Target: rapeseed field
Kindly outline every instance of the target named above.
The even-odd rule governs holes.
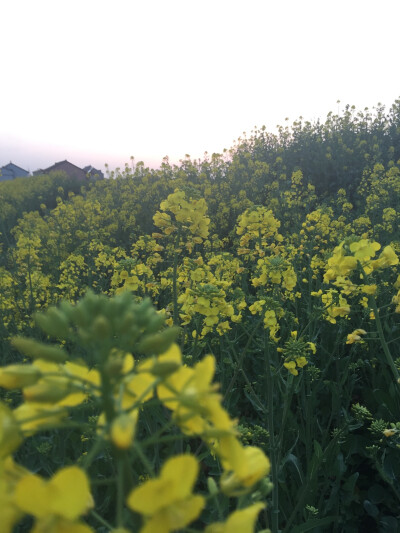
[[[398,99],[387,113],[382,107],[361,112],[349,107],[342,115],[329,114],[325,124],[298,121],[272,135],[263,128],[238,141],[229,151],[171,165],[166,157],[156,171],[139,162],[112,172],[103,180],[89,179],[82,185],[60,174],[22,178],[0,184],[1,257],[0,266],[0,527],[2,532],[65,533],[169,533],[175,531],[215,533],[400,532],[400,229],[400,103]]]

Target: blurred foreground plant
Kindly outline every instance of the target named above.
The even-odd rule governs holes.
[[[0,386],[7,389],[21,389],[23,401],[13,408],[0,403],[0,519],[4,533],[10,532],[27,515],[35,519],[31,532],[57,533],[61,532],[84,533],[92,531],[133,531],[166,533],[180,529],[195,521],[196,530],[217,531],[253,531],[258,514],[265,505],[262,501],[271,489],[267,478],[270,468],[269,460],[260,448],[241,445],[236,425],[221,404],[222,397],[213,383],[216,359],[210,354],[191,368],[183,364],[180,348],[174,343],[180,328],[165,328],[165,316],[156,311],[148,299],[137,303],[129,292],[110,298],[89,293],[75,305],[64,302],[36,316],[36,322],[47,335],[57,339],[58,345],[15,336],[12,345],[33,361],[0,368]],[[12,455],[28,439],[43,430],[59,431],[72,430],[92,438],[83,437],[91,446],[79,457],[57,457],[58,469],[43,476],[14,462]],[[222,472],[219,485],[210,477],[207,483],[200,476],[200,459],[191,450],[199,449],[199,438],[210,451],[201,457],[214,464],[214,472]],[[108,509],[92,495],[99,484],[114,488],[114,505]],[[107,479],[96,465],[104,454],[108,455],[113,475]],[[226,497],[239,497],[237,509],[223,522],[230,505]],[[24,464],[24,453],[17,453]],[[81,517],[90,512],[87,522]],[[197,492],[192,492],[197,482]]]

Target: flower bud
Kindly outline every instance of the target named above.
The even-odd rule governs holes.
[[[68,354],[64,350],[57,346],[44,344],[35,340],[21,337],[14,337],[11,341],[12,345],[25,355],[26,355],[35,359],[41,359],[53,362],[59,363],[65,362]]]
[[[131,445],[133,441],[135,433],[138,416],[138,410],[136,409],[129,414],[123,413],[113,420],[111,427],[111,439],[113,443],[117,448],[122,449],[128,449]]]
[[[0,368],[0,386],[4,388],[9,389],[22,388],[36,383],[41,376],[41,373],[39,369],[32,365],[11,365],[4,367]]]
[[[150,319],[149,322],[146,327],[146,333],[155,333],[163,326],[165,322],[165,318],[166,318],[164,313],[158,313]]]
[[[154,354],[158,355],[164,353],[170,347],[171,343],[175,340],[179,333],[180,328],[176,327],[171,327],[161,332],[151,335],[145,336],[143,340],[138,344],[138,351],[146,355]]]
[[[68,336],[69,332],[69,322],[66,316],[58,309],[54,307],[50,307],[45,313],[35,315],[35,320],[38,325],[42,329],[47,333],[52,336],[58,338],[63,338]]]
[[[63,383],[55,380],[53,381],[44,381],[24,388],[23,391],[25,401],[29,402],[48,403],[57,403],[73,392],[69,383]]]
[[[151,374],[158,377],[164,378],[176,371],[181,367],[181,363],[174,361],[156,361],[151,368]]]
[[[210,495],[213,496],[217,495],[219,491],[218,487],[214,479],[210,477],[208,477],[207,480],[207,484],[208,490]]]
[[[95,318],[92,328],[94,336],[101,340],[103,340],[110,336],[111,332],[110,322],[109,321],[105,316],[101,315],[100,315]]]

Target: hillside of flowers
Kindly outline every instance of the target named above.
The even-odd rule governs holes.
[[[271,135],[263,127],[238,140],[231,149],[193,161],[188,155],[176,165],[165,158],[158,169],[149,169],[140,161],[108,173],[108,179],[75,183],[60,173],[0,183],[0,523],[3,532],[64,533],[167,533],[175,531],[215,533],[400,532],[400,99],[387,111],[382,105],[362,112],[348,105],[340,115],[329,114],[325,122],[308,123],[301,119]]]

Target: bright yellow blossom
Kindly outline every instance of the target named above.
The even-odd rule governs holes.
[[[77,522],[78,518],[93,507],[93,500],[90,492],[89,481],[84,471],[75,466],[62,468],[49,480],[45,480],[34,474],[27,474],[16,484],[14,499],[15,503],[20,510],[35,517],[37,521],[33,531],[51,533],[65,532],[69,531],[82,533],[91,531],[91,529]]]
[[[205,505],[205,501],[202,496],[192,494],[193,487],[197,478],[199,468],[197,460],[193,455],[181,455],[168,459],[165,463],[158,478],[149,480],[132,491],[127,498],[127,503],[130,508],[144,516],[145,522],[139,533],[168,533],[184,527],[197,518]]]
[[[162,383],[157,388],[158,396],[165,406],[173,411],[173,418],[185,434],[192,435],[202,435],[206,437],[216,433],[225,434],[234,432],[234,423],[221,405],[221,395],[216,392],[218,385],[213,385],[211,382],[215,372],[215,358],[209,354],[192,368],[183,366],[173,373]]]
[[[365,330],[361,329],[356,329],[351,333],[347,335],[347,339],[346,344],[352,344],[358,342],[362,342],[362,339],[360,335],[365,335],[367,332]]]
[[[269,460],[260,448],[250,446],[246,447],[242,446],[238,439],[234,435],[229,435],[220,438],[217,448],[217,454],[221,459],[224,470],[221,480],[221,490],[228,495],[234,495],[246,492],[256,483],[268,475],[270,468],[270,464]]]

